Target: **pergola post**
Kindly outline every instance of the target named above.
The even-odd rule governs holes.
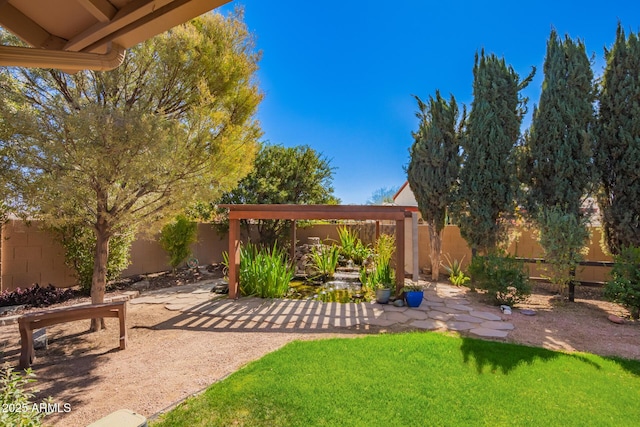
[[[237,219],[229,219],[229,264],[228,268],[229,282],[229,298],[236,299],[239,297],[238,287],[239,283],[240,261],[240,221]]]
[[[395,235],[396,239],[396,296],[400,296],[402,293],[402,289],[404,286],[404,274],[405,268],[404,264],[405,256],[405,232],[404,228],[405,224],[404,218],[403,220],[396,220]]]
[[[296,231],[296,220],[292,220],[291,225],[291,244],[290,261],[293,263],[295,260],[296,244],[297,240]]]

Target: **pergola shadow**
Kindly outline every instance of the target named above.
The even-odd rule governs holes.
[[[343,332],[361,333],[371,330],[383,311],[367,303],[327,303],[309,300],[267,300],[250,297],[236,300],[228,299],[220,299],[204,302],[182,310],[181,314],[149,328],[156,330],[176,329],[193,331],[266,332],[290,332],[321,333],[334,332],[338,328]]]

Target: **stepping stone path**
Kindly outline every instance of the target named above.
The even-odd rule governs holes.
[[[146,292],[141,296],[130,301],[131,304],[163,304],[167,309],[183,313],[185,318],[179,320],[181,327],[190,328],[248,330],[318,330],[339,327],[356,327],[367,329],[371,326],[382,327],[404,326],[411,329],[459,331],[472,336],[504,339],[514,327],[500,311],[498,307],[474,307],[466,297],[463,289],[444,284],[433,285],[425,290],[423,303],[418,308],[397,307],[392,304],[364,303],[326,303],[308,300],[265,300],[252,297],[244,297],[234,301],[210,291],[223,282],[222,278],[182,286]]]

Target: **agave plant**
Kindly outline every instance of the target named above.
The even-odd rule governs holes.
[[[459,262],[457,259],[452,259],[447,255],[443,255],[447,261],[448,265],[441,264],[442,266],[449,274],[449,282],[455,286],[463,286],[471,280],[469,276],[466,275],[462,269],[462,261],[464,260],[464,256]]]

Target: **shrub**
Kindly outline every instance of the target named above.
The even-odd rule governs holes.
[[[287,293],[290,281],[293,279],[295,268],[287,259],[285,253],[274,245],[272,249],[259,248],[255,245],[249,244],[240,248],[240,258],[239,289],[241,294],[246,296],[253,295],[263,298],[281,298]],[[228,253],[223,253],[224,263],[227,268],[229,267],[229,260]]]
[[[69,300],[78,296],[78,292],[72,289],[56,288],[50,284],[46,287],[40,287],[37,283],[33,286],[25,289],[18,288],[12,291],[3,291],[0,295],[0,306],[25,305],[28,307],[44,307]]]
[[[65,264],[75,271],[78,284],[85,293],[90,293],[93,274],[96,245],[95,233],[89,228],[75,223],[63,226],[51,228],[59,237],[65,251]],[[107,266],[107,281],[116,280],[122,271],[130,265],[130,248],[134,238],[133,229],[122,233],[116,234],[110,239]]]
[[[611,273],[613,279],[606,283],[604,296],[612,301],[619,303],[628,308],[633,319],[640,319],[640,247],[634,247],[632,246],[622,249],[620,254],[614,257],[615,263]]]
[[[332,246],[321,245],[321,246],[314,248],[310,254],[311,266],[317,273],[324,282],[334,276],[338,262],[340,251],[339,247],[331,245]]]
[[[34,404],[32,401],[34,395],[24,390],[28,384],[35,382],[34,375],[30,368],[24,371],[24,375],[14,371],[12,367],[5,367],[0,374],[0,409],[0,425],[5,426],[35,427],[41,425],[42,421],[46,414],[46,411],[38,411],[32,410]]]
[[[570,213],[565,212],[558,206],[542,209],[536,218],[539,229],[539,243],[543,247],[545,260],[544,269],[546,273],[543,277],[559,287],[560,291],[564,293],[568,285],[574,281],[575,271],[588,251],[587,243],[589,238],[589,234],[584,218],[578,218]]]
[[[376,242],[373,255],[374,261],[373,267],[370,272],[363,266],[360,272],[360,279],[363,286],[369,290],[373,290],[377,288],[391,288],[395,280],[395,273],[391,266],[391,259],[395,249],[395,239],[392,235],[382,234]]]
[[[341,252],[344,257],[351,260],[358,265],[362,265],[365,260],[370,257],[372,253],[371,249],[360,240],[356,231],[345,226],[340,226],[337,230],[341,246]]]
[[[160,236],[159,242],[162,247],[170,256],[170,265],[174,270],[191,255],[190,245],[197,241],[197,223],[188,220],[185,215],[178,215],[173,222],[168,223],[162,228]]]
[[[524,301],[531,292],[528,276],[525,270],[523,263],[510,256],[499,253],[486,256],[477,256],[473,258],[469,268],[469,272],[475,286],[480,289],[486,290],[488,294],[497,305],[505,304],[512,306]]]

